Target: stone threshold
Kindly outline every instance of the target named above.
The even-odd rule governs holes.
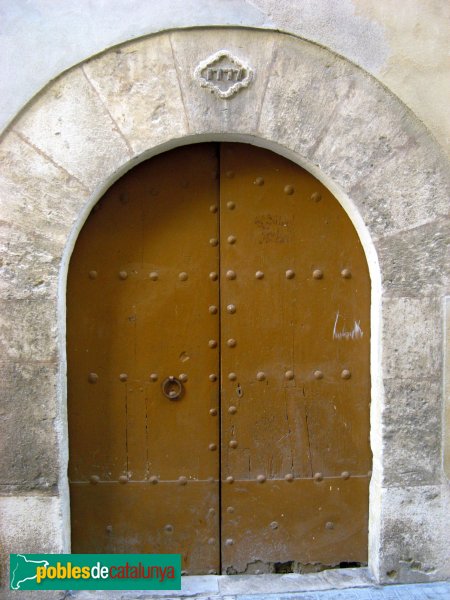
[[[376,585],[369,572],[368,568],[346,568],[341,569],[330,569],[316,573],[304,574],[294,574],[228,575],[182,576],[182,589],[167,591],[146,590],[140,591],[84,591],[70,592],[66,595],[66,599],[83,600],[150,600],[154,598],[164,598],[172,600],[179,598],[194,598],[198,600],[216,600],[222,599],[226,600],[235,596],[262,595],[272,594],[276,595],[300,592],[309,592],[367,587]]]

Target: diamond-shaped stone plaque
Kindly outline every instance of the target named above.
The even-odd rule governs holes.
[[[199,63],[194,72],[194,76],[201,86],[208,88],[220,98],[224,99],[229,98],[243,88],[248,87],[254,76],[252,68],[226,50],[220,50],[203,61]]]

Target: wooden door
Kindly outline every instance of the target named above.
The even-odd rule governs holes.
[[[70,266],[68,289],[68,349],[70,468],[73,552],[180,552],[187,573],[286,572],[367,561],[368,472],[371,462],[369,443],[369,277],[364,254],[353,225],[335,198],[311,175],[293,163],[266,150],[239,144],[200,144],[171,151],[141,164],[115,183],[91,213],[79,237]]]
[[[182,553],[184,566],[191,573],[219,571],[219,427],[218,423],[219,377],[218,313],[219,297],[218,196],[217,149],[213,144],[180,148],[139,165],[112,186],[92,212],[80,234],[71,262],[68,285],[68,339],[70,476],[73,552]],[[174,376],[183,388],[183,397],[177,398],[178,386],[165,379]]]
[[[367,561],[368,472],[372,465],[369,444],[370,375],[369,370],[370,311],[370,281],[364,253],[352,223],[332,194],[309,173],[287,160],[268,151],[239,144],[225,144],[221,152],[221,279],[222,499],[222,569],[224,573],[300,571],[315,567]]]

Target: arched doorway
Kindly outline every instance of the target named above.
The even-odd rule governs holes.
[[[68,286],[68,343],[70,468],[73,552],[181,552],[186,573],[285,572],[303,570],[307,564],[326,566],[367,562],[368,485],[371,462],[369,443],[369,403],[370,281],[364,253],[351,221],[331,193],[307,171],[272,152],[242,144],[202,144],[175,149],[139,165],[114,184],[91,213],[79,237],[70,264]]]

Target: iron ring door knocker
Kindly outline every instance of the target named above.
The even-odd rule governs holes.
[[[168,376],[162,383],[162,391],[165,397],[171,400],[178,400],[183,396],[184,392],[184,388],[182,382],[177,378],[173,376]]]

